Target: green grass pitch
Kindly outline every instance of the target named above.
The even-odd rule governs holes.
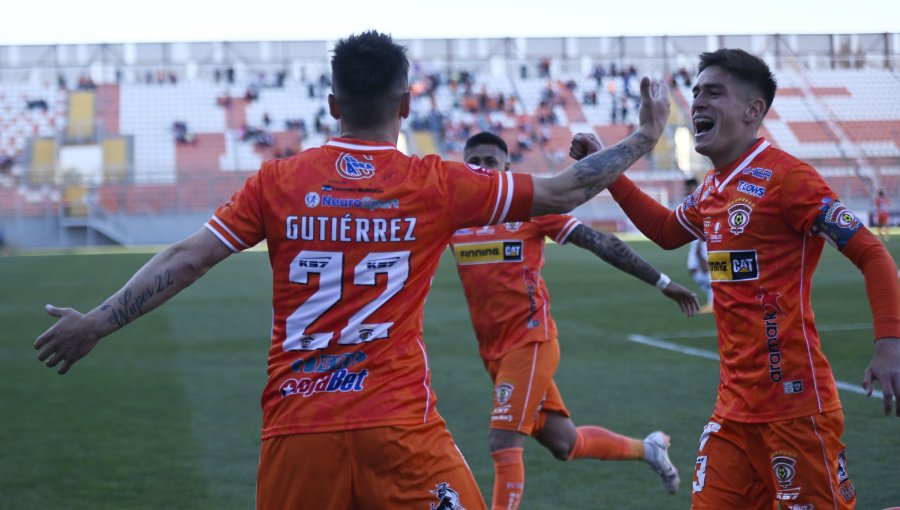
[[[0,257],[0,496],[0,509],[253,509],[260,423],[259,397],[264,381],[270,319],[270,273],[265,253],[253,252],[231,257],[169,303],[107,339],[65,377],[38,363],[31,343],[52,322],[42,309],[46,302],[86,311],[119,287],[151,255],[143,253],[80,254]],[[550,245],[544,274],[550,289],[553,314],[559,326],[562,357],[556,380],[577,424],[597,424],[636,438],[660,428],[672,435],[672,458],[682,472],[682,488],[676,496],[666,496],[655,474],[641,462],[557,461],[531,439],[525,444],[526,485],[522,508],[687,509],[690,505],[690,480],[700,433],[712,410],[719,369],[715,361],[630,342],[629,334],[642,334],[701,349],[715,350],[714,321],[709,315],[687,319],[655,289],[615,270],[582,249]],[[492,389],[479,357],[452,258],[445,254],[425,310],[426,338],[440,409],[488,498],[494,474],[486,443]],[[861,274],[845,259],[827,246],[814,282],[813,303],[825,348],[838,379],[857,385],[872,354],[870,318]],[[900,419],[883,417],[880,401],[842,390],[850,474],[859,492],[857,509],[872,510],[900,504]],[[681,283],[693,289],[684,267],[685,249],[665,253],[644,240],[630,243],[649,261]],[[900,242],[891,246],[895,259],[900,253]]]

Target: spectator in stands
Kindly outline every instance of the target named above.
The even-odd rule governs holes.
[[[222,107],[227,109],[231,107],[232,99],[228,92],[229,91],[224,91],[217,97],[217,104]]]
[[[262,119],[263,125],[268,129],[270,126],[271,122],[271,118],[267,112],[264,112]]]
[[[96,88],[95,83],[89,75],[81,75],[78,82],[78,89],[83,90],[92,90]]]
[[[876,231],[879,238],[884,242],[889,241],[889,201],[883,189],[880,189],[875,200],[876,218]]]
[[[26,105],[27,109],[31,110],[35,109],[39,109],[45,112],[48,110],[48,105],[45,99],[40,98],[38,99],[30,99],[26,101]]]
[[[186,121],[174,121],[172,129],[176,142],[180,144],[192,144],[196,143],[196,138],[194,134],[189,132]]]
[[[7,175],[11,174],[12,167],[15,161],[13,156],[3,153],[0,156],[0,174]]]

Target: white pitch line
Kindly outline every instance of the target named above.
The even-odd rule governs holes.
[[[689,347],[643,335],[636,334],[632,334],[627,337],[631,341],[638,343],[672,351],[712,360],[719,361],[719,357],[717,353],[703,349]],[[842,390],[847,391],[865,396],[865,390],[856,385],[842,381],[836,381],[837,388]],[[873,390],[872,396],[880,399],[884,396],[880,390]]]
[[[670,339],[685,338],[713,338],[717,337],[717,330],[711,329],[709,330],[677,331],[658,336],[658,338]],[[872,323],[852,323],[850,324],[841,324],[817,325],[817,331],[822,332],[843,331],[872,330]]]

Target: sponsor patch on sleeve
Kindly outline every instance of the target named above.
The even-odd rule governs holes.
[[[749,250],[745,251],[712,251],[708,253],[711,281],[718,282],[754,280],[759,278],[759,273],[757,261],[757,255],[755,250]]]

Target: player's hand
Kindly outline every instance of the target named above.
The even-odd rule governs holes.
[[[696,294],[692,292],[680,285],[674,282],[670,282],[666,287],[662,289],[662,293],[667,297],[677,302],[682,312],[688,317],[693,317],[698,311],[700,307]]]
[[[659,138],[662,134],[668,121],[670,106],[668,94],[668,89],[664,82],[659,80],[654,80],[644,77],[641,81],[640,87],[641,95],[641,101],[639,112],[640,129],[648,136],[652,137],[654,140]]]
[[[93,332],[91,328],[87,326],[85,315],[71,308],[59,308],[52,305],[46,305],[45,309],[48,314],[59,319],[55,324],[35,340],[34,346],[38,351],[38,360],[45,363],[49,367],[54,367],[61,363],[57,373],[64,374],[79,360],[90,352],[100,340],[100,335]]]
[[[884,412],[887,417],[891,414],[892,407],[896,409],[896,416],[900,417],[900,338],[886,337],[875,341],[875,353],[869,365],[866,369],[862,384],[867,396],[871,396],[873,389],[873,383],[876,379],[880,381],[882,386]]]
[[[591,132],[592,133],[577,133],[572,140],[569,151],[569,156],[576,160],[580,160],[593,153],[602,150],[603,146],[601,141],[597,136],[597,135]]]

